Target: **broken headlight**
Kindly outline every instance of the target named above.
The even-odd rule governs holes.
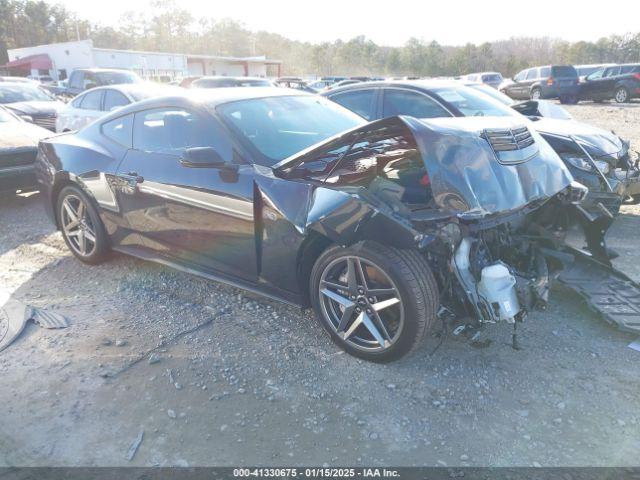
[[[571,153],[566,153],[560,155],[562,159],[578,169],[588,172],[593,172],[593,167],[591,163],[585,157]],[[604,174],[608,173],[610,169],[610,165],[608,162],[600,160],[595,160],[594,163],[598,169],[600,171]]]
[[[588,187],[574,180],[565,189],[560,192],[558,196],[563,200],[569,203],[574,204],[578,204],[582,202],[587,195],[589,191]]]

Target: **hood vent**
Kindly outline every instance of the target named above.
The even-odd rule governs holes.
[[[509,129],[485,129],[482,136],[488,141],[492,148],[497,159],[502,163],[507,164],[520,163],[526,161],[538,152],[534,139],[526,126],[522,126]]]

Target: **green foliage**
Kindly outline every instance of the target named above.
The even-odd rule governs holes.
[[[361,35],[347,41],[338,40],[319,44],[290,40],[278,34],[263,31],[251,32],[241,23],[231,19],[194,18],[188,10],[181,8],[175,0],[153,0],[145,12],[126,12],[116,27],[90,24],[62,6],[35,0],[0,0],[0,42],[11,48],[88,38],[92,38],[96,47],[238,56],[262,55],[284,61],[284,73],[294,75],[316,74],[323,75],[392,75],[431,76],[458,75],[475,71],[498,71],[508,77],[529,66],[556,63],[569,63],[640,62],[640,33],[610,36],[593,42],[582,41],[573,43],[551,38],[516,38],[477,45],[443,46],[435,42],[411,37],[402,47],[380,46]]]

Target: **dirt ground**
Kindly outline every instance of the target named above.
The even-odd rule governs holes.
[[[335,347],[309,313],[251,296],[239,290],[120,255],[100,266],[88,267],[72,258],[44,214],[37,194],[4,201],[0,206],[0,286],[22,301],[66,314],[73,324],[65,330],[44,330],[31,324],[11,347],[0,354],[0,466],[248,465],[339,465],[616,466],[637,465],[640,454],[640,353],[627,347],[636,337],[616,330],[588,311],[573,294],[554,289],[548,311],[532,313],[520,330],[521,351],[510,348],[510,326],[496,324],[483,334],[494,341],[487,349],[476,349],[449,336],[436,352],[434,338],[409,358],[389,365],[370,364],[348,356]],[[569,107],[574,117],[614,130],[640,146],[640,104],[623,106],[585,104]],[[618,267],[640,281],[639,247],[640,208],[625,208],[609,236],[610,245],[619,251]],[[127,450],[142,430],[145,434],[133,461],[127,461]],[[202,324],[195,332],[179,335]]]

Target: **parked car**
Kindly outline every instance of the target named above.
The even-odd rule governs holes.
[[[492,89],[482,85],[467,86],[459,81],[431,81],[364,83],[330,91],[320,94],[361,115],[369,121],[396,115],[408,115],[418,118],[458,117],[477,116],[516,117],[549,141],[576,179],[590,188],[584,203],[585,208],[598,212],[602,203],[612,215],[618,214],[622,202],[635,193],[637,184],[640,180],[629,150],[629,142],[624,141],[611,132],[574,121],[565,119],[561,112],[553,118],[541,117],[537,100],[519,104],[507,105],[493,99],[501,93],[494,91],[481,93],[478,89]]]
[[[49,75],[31,75],[27,77],[27,78],[34,81],[36,83],[43,85],[55,85],[56,81]]]
[[[109,112],[138,101],[156,96],[167,95],[178,88],[150,83],[133,83],[94,88],[79,95],[60,110],[56,121],[56,132],[66,132],[80,129]]]
[[[0,76],[0,82],[19,83],[23,83],[36,84],[39,83],[27,77],[11,76]]]
[[[579,83],[578,74],[575,68],[569,65],[553,65],[549,66],[536,67],[523,70],[513,77],[512,82],[504,83],[500,86],[500,91],[515,99],[553,99],[558,98],[563,103],[574,103],[577,101],[579,92]]]
[[[38,86],[30,83],[12,83],[4,82],[0,84],[0,103],[17,115],[24,119],[49,130],[55,131],[55,125],[58,112],[64,107],[64,104]]]
[[[640,64],[625,64],[606,67],[588,75],[580,85],[580,99],[589,100],[601,101],[613,99],[618,103],[625,103],[634,98],[640,97]]]
[[[195,80],[189,84],[189,88],[205,89],[216,88],[241,87],[271,87],[275,86],[271,80],[263,78],[253,77],[237,77],[215,76],[206,76]]]
[[[562,242],[556,220],[576,215],[593,234],[590,243],[603,241],[601,216],[589,217],[574,205],[586,194],[547,143],[517,117],[418,120],[410,117],[393,117],[370,123],[320,96],[276,88],[217,89],[203,94],[145,100],[113,112],[75,134],[62,134],[40,142],[37,170],[49,216],[59,228],[70,251],[83,263],[103,262],[110,248],[267,295],[297,305],[312,306],[331,338],[349,353],[373,361],[391,361],[413,350],[436,326],[438,311],[474,319],[465,323],[520,322],[534,305],[546,305],[550,280],[559,274],[562,281],[579,291],[568,268],[590,268],[586,279],[613,279],[618,274],[595,249],[592,257],[571,249]],[[607,302],[602,312],[623,328],[638,331],[619,311],[630,305],[624,296],[621,304]],[[637,286],[630,280],[626,288],[636,292]]]
[[[0,195],[13,194],[17,192],[28,192],[38,188],[34,168],[34,163],[36,158],[38,142],[41,139],[51,135],[49,131],[23,120],[9,110],[0,106]]]
[[[464,79],[471,82],[476,82],[488,85],[496,89],[501,85],[504,80],[502,76],[499,72],[482,72],[478,73],[466,74],[463,78]]]
[[[122,84],[139,83],[143,81],[140,76],[133,72],[128,70],[93,68],[77,69],[72,71],[68,79],[66,87],[62,87],[55,93],[71,96],[75,96],[85,91],[96,87]]]
[[[281,77],[275,80],[276,86],[304,91],[311,93],[316,93],[316,91],[308,85],[308,83],[302,79],[298,77]]]

